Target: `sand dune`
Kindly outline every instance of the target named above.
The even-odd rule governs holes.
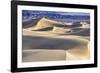
[[[89,36],[90,34],[90,29],[84,29],[79,31],[78,31],[70,33],[70,34],[75,35],[85,36]]]
[[[49,19],[43,18],[40,19],[33,23],[35,24],[30,26],[32,27],[27,28],[25,29],[32,31],[43,31],[47,32],[45,31],[49,32],[48,31],[55,34],[64,34],[77,35],[88,36],[90,32],[89,29],[90,31],[89,27],[90,29],[89,24],[81,24],[83,23],[78,24],[68,25],[66,23],[66,25],[60,22],[54,21]]]
[[[40,61],[48,61],[65,60],[78,60],[89,59],[90,55],[90,47],[89,49],[88,45],[90,41],[89,40],[90,32],[90,28],[89,24],[81,23],[82,24],[68,25],[66,23],[66,25],[60,22],[54,21],[49,19],[43,18],[42,18],[33,23],[33,26],[32,23],[29,25],[28,25],[23,28],[23,34],[22,38],[23,42],[22,41],[23,58],[23,62],[27,62]]]
[[[81,49],[80,48],[70,49],[66,51],[66,59],[69,60],[86,60],[90,59],[90,50],[89,41],[87,45],[85,48]]]
[[[80,28],[82,27],[74,28],[66,28],[68,29],[63,28],[59,27],[61,28],[57,27],[54,27],[51,31],[52,33],[59,34],[70,35],[74,35],[85,36],[89,36],[90,34],[90,28]]]
[[[35,26],[40,19],[35,19],[37,20],[30,19],[32,20],[22,22],[23,26],[22,27],[26,29],[27,28],[29,28]]]
[[[71,28],[67,29],[59,27],[45,27],[47,28],[37,29],[31,31],[35,31],[38,32],[36,31],[42,32],[43,31],[47,33],[54,34],[58,34],[61,35],[59,34],[70,35],[74,35],[85,36],[89,36],[90,34],[90,29],[88,28],[75,28],[69,29]]]
[[[63,27],[67,25],[65,25],[60,22],[54,21],[49,19],[43,18],[41,18],[35,25],[34,27],[34,25],[28,28],[30,30],[36,30],[45,28],[50,27],[56,26],[59,27]]]

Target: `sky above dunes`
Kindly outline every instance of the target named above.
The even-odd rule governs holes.
[[[60,12],[46,11],[40,11],[26,10],[22,10],[22,14],[23,22],[25,20],[29,20],[33,19],[33,20],[45,17],[46,18],[51,19],[62,22],[74,21],[78,21],[76,20],[81,21],[85,21],[89,22],[90,20],[90,14],[88,13],[72,12]]]
[[[68,15],[82,15],[89,16],[90,14],[89,13],[85,13],[75,12],[59,12],[47,11],[37,11],[27,10],[23,10],[23,13],[28,12],[31,14],[55,14]]]

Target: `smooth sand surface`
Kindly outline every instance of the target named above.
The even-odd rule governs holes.
[[[43,50],[39,49],[38,50],[36,49],[32,50],[24,50],[23,53],[23,60],[22,58],[23,62],[31,62],[44,61],[53,61],[66,60],[66,52],[63,50],[51,50],[41,49]]]
[[[24,33],[23,38],[23,49],[28,48],[39,49],[37,48],[42,49],[49,49],[50,47],[51,51],[53,49],[59,49],[64,50],[78,48],[86,48],[87,45],[89,41],[88,40],[81,37],[75,36],[71,36],[67,35],[63,36],[53,35],[50,36],[50,34],[48,35],[43,33],[39,34],[40,33],[36,34],[38,33],[31,31],[33,32],[29,31],[31,32],[27,31],[24,30],[23,35]],[[41,35],[42,34],[44,35]]]
[[[23,30],[23,62],[31,62],[35,61],[33,62],[40,61],[55,61],[59,60],[57,61],[62,60],[78,60],[89,59],[89,56],[87,44],[89,43],[89,40],[83,37],[72,35],[64,35],[60,36],[52,34],[51,35],[49,33],[41,32],[36,32],[27,30]],[[48,33],[49,35],[47,35]]]
[[[67,50],[66,53],[66,60],[86,60],[90,59],[90,50],[88,48],[80,49],[76,49],[78,48],[71,50]]]

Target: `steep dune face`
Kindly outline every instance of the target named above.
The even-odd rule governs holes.
[[[39,20],[36,25],[29,28],[27,29],[33,30],[37,30],[46,28],[51,27],[55,27],[53,26],[60,27],[64,27],[65,25],[59,22],[48,19],[44,18],[43,18]]]
[[[25,28],[29,28],[35,26],[40,19],[34,19],[36,20],[30,19],[32,20],[22,22],[22,23],[23,26],[22,26],[25,30]]]
[[[40,29],[48,27],[52,27],[52,24],[56,22],[52,21],[51,21],[44,18],[42,18],[37,24],[35,27],[35,28]]]

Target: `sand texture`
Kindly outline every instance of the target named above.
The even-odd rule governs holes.
[[[50,61],[67,60],[65,61],[70,60],[78,60],[89,59],[90,57],[90,47],[89,49],[88,45],[90,41],[89,37],[90,35],[90,29],[89,24],[79,24],[72,26],[74,25],[67,25],[66,23],[66,25],[60,22],[55,21],[44,18],[41,18],[43,19],[40,19],[36,22],[32,23],[36,25],[32,25],[32,24],[29,26],[23,26],[26,28],[23,28],[22,43],[22,61],[24,62],[28,62],[45,61]]]

